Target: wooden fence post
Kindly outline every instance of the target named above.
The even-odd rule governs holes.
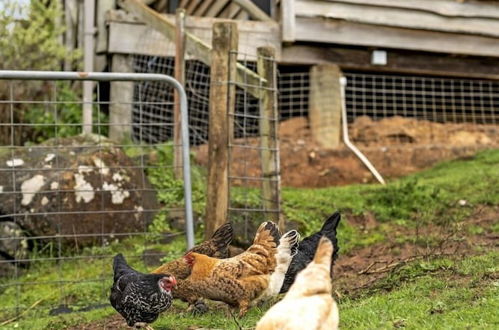
[[[276,107],[276,87],[275,50],[273,47],[259,47],[257,50],[257,73],[267,81],[262,87],[260,102],[260,138],[262,169],[263,181],[262,185],[263,205],[267,219],[278,222],[281,230],[284,230],[284,218],[280,219],[280,200],[279,196],[280,182],[279,164],[278,143],[278,115]]]
[[[209,113],[209,131],[207,196],[205,222],[205,237],[209,238],[218,227],[227,221],[229,191],[228,174],[229,122],[229,112],[234,110],[229,108],[235,99],[235,77],[237,61],[234,60],[238,47],[237,23],[217,22],[213,26],[211,61],[210,102]]]
[[[111,83],[110,98],[110,117],[109,138],[118,142],[132,138],[131,137],[131,130],[134,89],[134,83],[126,81],[116,81]],[[115,54],[112,58],[112,72],[133,72],[133,57],[131,56]]]
[[[321,64],[312,67],[310,74],[309,111],[309,117],[311,133],[315,140],[324,148],[334,149],[338,147],[340,143],[341,129],[341,87],[338,80],[342,76],[340,68],[336,65],[330,64]]]
[[[176,26],[175,43],[176,47],[175,52],[175,77],[184,87],[185,83],[185,9],[178,8],[176,12]],[[180,102],[178,93],[175,89],[174,100],[174,172],[176,179],[182,179],[183,172],[182,165],[183,165],[182,158],[181,120],[180,111]]]

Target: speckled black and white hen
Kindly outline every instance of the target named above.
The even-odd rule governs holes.
[[[336,236],[336,230],[341,218],[340,212],[335,212],[324,223],[320,231],[305,238],[299,243],[298,251],[294,256],[289,266],[284,279],[284,282],[279,293],[284,293],[288,291],[290,287],[293,283],[297,274],[307,266],[313,259],[320,240],[322,236],[327,237],[332,243],[334,248],[334,252],[332,256],[331,275],[332,277],[332,266],[338,255],[339,248]]]
[[[176,280],[174,276],[166,274],[143,274],[131,268],[127,263],[122,254],[118,254],[113,259],[114,282],[111,291],[110,300],[111,304],[125,319],[129,326],[137,326],[154,322],[157,318],[159,314],[169,308],[172,303],[172,289],[176,284]]]

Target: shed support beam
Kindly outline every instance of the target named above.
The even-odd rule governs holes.
[[[109,138],[117,142],[120,142],[131,138],[131,130],[134,88],[134,83],[127,81],[111,81],[110,100],[110,119]],[[115,54],[112,58],[112,72],[123,72],[128,73],[133,72],[133,57],[131,56]]]
[[[309,110],[309,118],[311,133],[315,140],[324,148],[334,149],[338,147],[340,143],[341,125],[341,87],[338,80],[341,76],[341,71],[337,65],[327,64],[321,64],[312,67],[310,73]]]

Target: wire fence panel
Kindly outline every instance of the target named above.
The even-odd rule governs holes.
[[[278,116],[276,97],[277,93],[277,86],[269,86],[260,81],[258,85],[251,84],[247,76],[243,76],[243,82],[238,84],[234,81],[227,82],[236,86],[235,107],[228,110],[229,122],[233,120],[234,132],[233,140],[229,135],[229,218],[239,226],[239,238],[244,242],[250,242],[258,226],[262,221],[271,220],[278,221],[280,212],[279,200],[280,186],[278,144],[277,128]],[[267,63],[272,67],[270,75],[276,76],[276,64],[273,58],[260,56],[260,58],[238,52],[237,57],[240,63],[252,71],[257,71],[257,60]],[[265,93],[270,93],[270,104],[266,113],[263,99]],[[250,89],[260,94],[260,99],[256,98]],[[268,132],[264,127],[269,127]],[[228,104],[232,104],[229,99]]]
[[[189,102],[189,127],[191,144],[196,145],[206,143],[208,138],[209,89],[210,81],[210,70],[208,66],[197,60],[186,60],[185,76],[186,76],[185,88]],[[139,123],[143,120],[151,120],[164,123],[164,125],[153,127],[148,131],[142,132],[142,136],[149,141],[165,141],[173,137],[173,113],[169,110],[163,108],[153,102],[157,98],[163,100],[167,99],[173,101],[173,91],[163,86],[164,83],[158,82],[147,82],[135,84],[134,101],[147,100],[151,103],[144,106],[142,110],[137,108],[138,104],[134,105],[134,122]],[[156,73],[172,75],[174,71],[175,59],[172,57],[165,57],[142,55],[133,55],[133,61],[134,65],[133,68],[135,73]],[[134,128],[134,135],[141,133],[137,131],[141,126],[139,125]],[[138,115],[142,113],[143,119]]]
[[[310,83],[309,78],[309,72],[308,68],[305,72],[288,72],[283,66],[278,74],[278,80],[279,96],[278,100],[279,114],[280,121],[295,117],[308,117]]]
[[[493,137],[497,129],[499,110],[499,82],[495,81],[460,78],[448,78],[389,74],[355,73],[346,72],[347,83],[346,90],[346,104],[348,121],[352,140],[362,146],[404,144],[408,143],[419,144],[445,144],[449,142],[456,144],[497,144]],[[310,75],[307,69],[282,67],[279,76],[279,105],[280,119],[283,121],[293,117],[301,117],[308,118],[310,85]],[[375,130],[386,134],[375,134]],[[464,136],[469,132],[469,140]]]
[[[20,315],[55,314],[73,311],[81,311],[108,305],[108,295],[112,277],[112,256],[124,248],[131,260],[154,258],[156,266],[162,256],[154,247],[188,231],[188,246],[193,244],[188,142],[175,146],[167,139],[150,139],[149,132],[164,125],[163,117],[169,117],[173,107],[172,99],[168,97],[176,87],[180,92],[182,113],[187,119],[187,102],[180,85],[170,77],[154,75],[34,72],[0,72],[0,293],[1,297],[0,320],[5,321]],[[111,90],[117,81],[136,81],[139,92],[157,82],[171,92],[132,102],[109,100],[106,82],[111,82]],[[95,80],[95,100],[91,102],[93,114],[92,134],[82,134],[82,115],[81,80]],[[184,180],[175,178],[172,158],[173,148],[182,148],[184,160]],[[118,104],[121,110],[129,108],[128,116],[136,118],[125,124],[110,121],[109,113]],[[115,141],[107,137],[111,129],[117,126],[133,134],[134,138]],[[182,225],[175,233],[166,224],[166,218],[182,218]],[[164,112],[159,117],[147,116],[146,108]],[[186,119],[183,134],[188,133]],[[44,274],[32,278],[31,273]],[[55,268],[57,272],[44,271]]]
[[[347,73],[346,102],[349,123],[353,127],[352,136],[358,143],[371,144],[375,143],[386,144],[402,144],[406,143],[464,145],[497,143],[491,133],[496,132],[499,113],[499,82],[482,80],[412,76],[353,73]],[[369,139],[365,138],[370,126],[377,125],[379,130],[385,132]]]
[[[229,148],[230,165],[229,182],[230,197],[229,206],[229,219],[241,225],[236,227],[239,232],[237,237],[245,244],[254,234],[254,226],[259,224],[262,219],[268,219],[269,214],[279,214],[279,208],[269,208],[263,196],[263,182],[268,179],[263,176],[261,155],[264,149],[260,145],[260,129],[262,119],[260,101],[246,90],[252,88],[259,91],[267,90],[265,86],[261,85],[256,86],[249,83],[250,79],[240,85],[235,82],[222,82],[236,85],[236,92],[235,107],[229,115],[234,124],[234,139]],[[210,100],[210,67],[189,55],[185,69],[185,88],[189,103],[189,127],[190,141],[193,147],[196,164],[203,168],[207,167],[208,153],[208,131]],[[174,65],[174,58],[152,56],[134,55],[134,72],[143,72],[169,74],[173,73]],[[169,125],[173,118],[160,115],[154,105],[142,105],[142,118],[156,118],[166,124],[162,126],[152,127],[152,130],[145,133],[147,141],[164,141],[172,138],[173,130]],[[135,86],[134,100],[139,104],[171,91],[165,91],[157,82],[144,87]],[[257,57],[239,53],[237,56],[242,64],[253,72],[257,71]],[[265,117],[275,126],[277,119]],[[278,190],[272,199],[279,199]],[[173,100],[173,94],[164,97]],[[195,199],[194,205],[201,204]],[[279,178],[271,178],[277,183]],[[136,118],[133,122],[141,122]],[[274,88],[276,95],[278,89]],[[138,131],[135,127],[134,134]],[[274,140],[278,141],[275,135]]]

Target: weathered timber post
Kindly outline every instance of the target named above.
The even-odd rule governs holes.
[[[279,195],[280,183],[278,143],[278,120],[276,92],[275,48],[269,47],[259,47],[257,50],[257,72],[266,82],[262,87],[259,108],[260,106],[260,138],[262,169],[263,178],[262,189],[263,205],[267,219],[278,222],[281,230],[284,230],[284,219],[279,217],[280,201]]]
[[[208,169],[206,213],[205,219],[205,237],[209,238],[218,227],[227,221],[229,189],[228,180],[228,158],[230,117],[228,113],[234,109],[229,109],[235,98],[236,60],[238,41],[237,25],[235,23],[219,22],[213,25],[211,61],[209,124]]]
[[[132,110],[133,106],[134,84],[135,83],[126,81],[111,81],[110,100],[110,115],[109,119],[110,123],[109,132],[109,138],[118,142],[132,138],[131,136]],[[132,56],[115,54],[112,58],[112,72],[123,72],[128,73],[133,72],[133,60]]]
[[[185,82],[185,10],[186,9],[178,8],[176,12],[176,22],[175,45],[176,45],[175,52],[175,77],[183,86]],[[183,174],[182,171],[182,141],[180,127],[181,129],[180,102],[178,93],[175,89],[174,100],[174,174],[177,179],[181,179]]]
[[[324,148],[336,148],[340,145],[341,127],[341,87],[338,80],[341,76],[341,71],[337,65],[327,64],[321,64],[312,67],[310,73],[309,111],[309,117],[311,133],[315,140]]]

